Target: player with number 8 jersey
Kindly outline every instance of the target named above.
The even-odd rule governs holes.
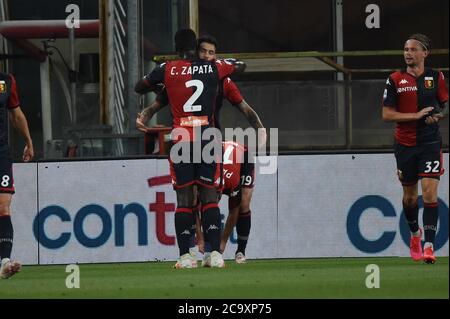
[[[0,73],[0,258],[1,262],[0,267],[0,279],[8,279],[21,270],[21,266],[19,262],[10,260],[12,250],[14,233],[11,218],[11,207],[12,196],[15,192],[13,176],[13,168],[11,155],[9,150],[8,125],[10,120],[13,125],[25,140],[25,146],[22,159],[26,162],[30,161],[34,155],[33,146],[25,116],[21,110],[15,79],[12,74],[8,74]]]

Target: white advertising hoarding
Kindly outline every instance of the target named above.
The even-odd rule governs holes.
[[[393,154],[340,155],[279,156],[278,201],[278,257],[310,257],[395,256],[409,256],[409,249],[403,241],[400,230],[402,206],[402,188],[396,176],[396,166]],[[444,245],[437,245],[437,255],[448,255],[448,208],[449,198],[448,173],[442,176],[439,189],[440,213],[447,222],[447,226],[440,227],[436,238]],[[448,154],[445,154],[444,164],[446,172],[448,172]],[[422,219],[419,215],[419,224],[422,224]]]
[[[175,260],[178,256],[174,227],[175,193],[172,188],[167,160],[144,159],[135,160],[86,161],[30,164],[15,164],[16,193],[13,198],[13,222],[15,227],[14,256],[26,264],[49,264]],[[252,213],[252,228],[246,253],[248,258],[284,258],[305,257],[408,256],[409,250],[401,236],[401,186],[395,175],[395,161],[392,154],[357,154],[353,155],[307,155],[278,157],[278,171],[274,174],[257,174],[251,209]],[[448,174],[441,178],[439,190],[441,218],[448,224]],[[448,255],[448,228],[440,227],[437,236],[437,255]],[[233,258],[236,247],[236,235],[234,231],[225,253],[225,258]],[[228,200],[224,195],[220,205],[224,223],[228,212]],[[445,168],[448,172],[448,154],[445,154]]]
[[[49,163],[39,164],[39,202],[41,219],[40,246],[40,260],[41,264],[54,263],[74,263],[144,261],[159,259],[174,259],[177,255],[174,245],[167,246],[159,243],[156,237],[156,207],[153,212],[149,210],[152,203],[156,206],[156,187],[166,195],[160,198],[160,205],[164,206],[164,203],[174,203],[175,197],[173,193],[166,191],[167,185],[149,188],[148,180],[168,173],[154,160],[121,160],[117,161],[104,161]],[[173,221],[163,213],[163,217],[167,221],[166,229],[159,231],[169,236],[173,234]]]
[[[13,163],[13,175],[14,179],[15,193],[12,197],[11,208],[11,218],[14,229],[14,238],[12,255],[13,259],[17,259],[26,264],[39,264],[38,253],[38,243],[31,230],[33,226],[32,222],[38,211],[37,200],[37,168],[36,164],[30,163]]]

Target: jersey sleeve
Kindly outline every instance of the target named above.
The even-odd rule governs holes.
[[[391,76],[387,79],[385,89],[383,95],[383,106],[388,106],[395,107],[397,104],[397,94],[395,84]]]
[[[10,81],[10,95],[8,101],[8,109],[13,109],[19,107],[20,103],[17,90],[16,81],[13,75],[11,74],[9,75]]]
[[[216,64],[218,71],[219,75],[219,79],[223,79],[231,75],[235,71],[235,67],[234,64],[235,64],[237,60],[231,59],[228,59],[224,60],[216,60]]]
[[[444,76],[442,72],[439,72],[438,91],[438,99],[440,103],[444,103],[448,101],[448,91]]]
[[[165,69],[165,67],[166,63],[162,63],[164,64],[159,65],[154,68],[152,72],[144,76],[144,79],[147,83],[147,85],[152,86],[156,86],[160,84],[164,83]]]
[[[223,88],[224,96],[232,105],[236,105],[242,102],[243,98],[237,86],[236,85],[231,79],[227,77],[224,81],[223,84]]]
[[[157,95],[156,100],[163,106],[165,106],[169,104],[169,99],[167,93],[168,92],[164,89],[162,92]]]

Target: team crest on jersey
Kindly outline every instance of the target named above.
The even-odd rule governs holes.
[[[0,94],[3,93],[7,92],[6,91],[6,82],[4,81],[0,81]]]
[[[430,89],[434,88],[434,81],[433,77],[425,77],[425,87],[426,89]]]

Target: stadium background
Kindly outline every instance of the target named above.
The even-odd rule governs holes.
[[[380,102],[387,74],[403,66],[402,46],[406,37],[416,31],[428,34],[437,50],[427,61],[427,65],[442,70],[448,79],[448,1],[313,1],[243,1],[193,0],[109,1],[0,0],[0,71],[15,73],[22,107],[28,119],[36,150],[36,162],[28,164],[19,163],[23,143],[14,130],[10,132],[17,192],[13,204],[16,233],[14,253],[25,265],[176,260],[177,251],[173,238],[173,208],[175,196],[169,184],[149,188],[148,179],[169,174],[165,155],[147,154],[143,136],[134,127],[135,114],[155,97],[150,94],[141,101],[132,91],[135,81],[152,68],[159,57],[174,54],[173,35],[179,28],[192,27],[200,34],[210,33],[219,40],[219,54],[241,57],[249,64],[248,72],[234,78],[246,100],[257,111],[266,127],[279,129],[278,172],[272,175],[258,175],[252,207],[254,217],[248,251],[249,258],[358,257],[408,256],[400,207],[401,189],[395,175],[395,163],[392,151],[394,125],[382,122]],[[20,22],[27,20],[45,24],[45,20],[59,20],[57,28],[64,25],[69,4],[78,4],[81,19],[98,22],[97,34],[74,38],[72,59],[68,33],[49,42],[52,34],[39,38],[40,31],[25,29],[27,35],[13,36],[10,28],[23,28]],[[448,116],[441,124],[444,142],[446,172],[439,188],[440,212],[438,256],[448,256]],[[222,127],[248,127],[246,120],[226,102],[221,115]],[[372,2],[380,7],[380,28],[366,28],[367,7]],[[170,115],[166,108],[152,120],[152,124],[170,125]],[[79,74],[75,83],[68,80],[71,62]],[[167,204],[159,216],[150,205]],[[222,213],[226,213],[226,204],[221,202]],[[233,248],[224,256],[231,259]]]
[[[444,54],[433,53],[427,61],[429,66],[441,69],[448,75],[448,0],[425,1],[415,0],[402,2],[374,1],[380,7],[380,28],[366,28],[366,19],[370,14],[365,8],[372,2],[319,0],[314,2],[284,0],[280,1],[232,0],[225,5],[219,0],[85,1],[20,0],[8,1],[2,0],[2,44],[0,53],[16,55],[15,59],[2,60],[2,68],[16,74],[23,108],[28,117],[38,159],[63,158],[67,155],[67,145],[78,144],[77,157],[96,156],[107,157],[143,155],[144,138],[134,127],[135,114],[153,99],[152,94],[140,101],[134,93],[127,94],[134,82],[155,65],[151,60],[157,55],[174,54],[173,36],[177,29],[192,26],[199,34],[212,33],[219,41],[218,53],[238,55],[244,53],[259,54],[263,59],[245,59],[250,66],[245,74],[234,78],[247,101],[258,113],[266,126],[279,128],[280,151],[297,151],[315,149],[391,149],[393,140],[392,131],[394,125],[380,121],[380,100],[387,75],[394,69],[403,68],[402,47],[405,38],[413,32],[423,32],[431,37],[434,49],[444,49]],[[100,18],[103,23],[88,37],[76,37],[74,43],[74,64],[79,74],[76,86],[76,105],[72,106],[68,71],[58,53],[52,48],[48,66],[40,61],[44,47],[42,41],[52,37],[51,31],[46,38],[4,39],[6,20],[64,20],[69,14],[64,11],[69,3],[79,4],[81,20],[95,20]],[[221,115],[223,127],[249,126],[242,115],[232,107],[225,107]],[[317,57],[298,59],[281,58],[290,52],[304,54],[329,53],[328,61],[341,63],[351,75],[340,72]],[[67,35],[48,43],[59,49],[67,65],[71,66],[70,45]],[[15,159],[19,159],[23,144],[13,130],[11,143]],[[170,125],[169,109],[167,108],[158,114],[154,124]],[[448,119],[441,123],[445,147],[448,147]],[[343,57],[330,54],[336,51],[354,52]],[[70,119],[71,108],[78,109],[76,119]],[[33,45],[33,49],[23,50],[24,42]],[[371,55],[352,56],[362,50]],[[130,20],[128,10],[135,13]]]

